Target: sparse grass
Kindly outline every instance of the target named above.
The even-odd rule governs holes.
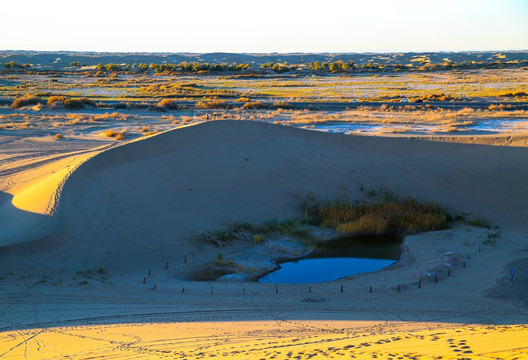
[[[258,244],[259,244],[263,243],[265,239],[265,235],[261,233],[260,233],[253,236],[253,243]]]
[[[482,218],[477,216],[473,216],[466,214],[461,214],[463,215],[459,215],[455,216],[455,221],[461,222],[474,227],[478,227],[487,229],[491,229],[491,227],[492,227],[490,222]]]
[[[35,105],[41,103],[41,98],[37,96],[28,94],[26,94],[21,97],[14,100],[11,106],[13,109],[17,109],[21,107],[32,105]]]
[[[267,236],[274,235],[289,235],[304,239],[310,236],[309,231],[303,228],[298,221],[292,219],[288,219],[280,222],[276,220],[267,221],[258,225],[253,225],[246,222],[228,222],[223,229],[202,233],[198,238],[198,240],[217,246],[235,241],[236,240],[252,241],[255,243],[261,243]]]
[[[98,268],[94,269],[80,270],[75,272],[77,273],[73,276],[73,280],[77,281],[79,285],[80,284],[84,285],[89,284],[87,280],[91,280],[98,281],[104,283],[108,282],[108,275],[105,269],[101,267]]]
[[[57,135],[56,133],[53,137],[54,140],[64,139],[64,136],[62,134],[58,133]]]
[[[483,244],[489,245],[493,245],[497,242],[495,241],[501,237],[501,235],[500,231],[496,230],[497,231],[489,232],[487,234],[487,238],[484,242],[483,240]]]

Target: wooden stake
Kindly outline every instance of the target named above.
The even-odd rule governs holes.
[[[447,276],[450,277],[450,270],[448,270],[448,272]]]
[[[401,291],[401,286],[402,285],[398,284],[398,293],[402,292]]]
[[[155,283],[153,288],[155,291],[157,287]]]
[[[214,292],[213,285],[211,285],[211,294],[215,293]]]
[[[144,276],[143,283],[144,285],[146,282],[146,278]]]
[[[165,268],[163,269],[167,270],[168,268],[168,263],[167,261]]]
[[[151,276],[151,269],[149,269],[148,275]]]
[[[343,286],[343,285],[341,285],[340,292],[343,293],[343,289],[344,291]]]
[[[463,268],[466,268],[466,264],[467,263],[463,262]]]
[[[309,291],[307,292],[311,293],[311,286],[309,286]]]
[[[438,280],[437,273],[435,273],[435,283],[438,283]]]
[[[185,255],[184,259],[184,263],[188,262],[187,261],[187,255]]]
[[[369,290],[369,293],[372,293],[372,285]]]
[[[276,285],[276,294],[278,294],[278,285]]]
[[[245,295],[246,291],[245,287],[244,289],[243,287],[243,295]]]
[[[185,288],[182,288],[182,293],[185,293]]]
[[[418,287],[421,288],[421,279],[419,279]]]

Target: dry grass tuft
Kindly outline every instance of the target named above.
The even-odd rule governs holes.
[[[108,137],[112,137],[116,140],[123,140],[125,137],[124,133],[120,133],[112,130],[108,130],[105,132],[105,136]]]
[[[163,99],[154,105],[157,107],[172,110],[177,110],[180,108],[176,101],[171,99]]]
[[[60,96],[50,96],[47,101],[47,105],[51,105],[57,102],[61,102],[64,103],[64,102],[67,98],[66,96],[62,96],[58,95]]]
[[[21,97],[13,101],[13,102],[11,106],[13,109],[17,109],[24,106],[39,104],[41,102],[41,98],[34,95],[26,94]]]

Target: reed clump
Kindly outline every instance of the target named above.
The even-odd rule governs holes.
[[[376,199],[370,202],[359,202],[351,203],[345,200],[317,202],[313,201],[305,201],[303,207],[305,222],[324,227],[336,229],[340,233],[345,235],[400,233],[414,233],[428,231],[442,230],[448,228],[450,217],[439,205],[431,202],[421,202],[412,198],[402,199],[390,196],[382,199]]]

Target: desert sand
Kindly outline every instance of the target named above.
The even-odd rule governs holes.
[[[357,357],[362,358],[522,358],[528,356],[527,258],[528,200],[528,153],[521,141],[505,143],[492,139],[450,141],[396,137],[388,138],[331,134],[249,121],[215,121],[177,129],[143,140],[76,154],[3,177],[0,210],[0,292],[0,358],[205,358],[214,357],[263,358]],[[361,189],[382,186],[397,194],[440,203],[453,215],[466,213],[485,218],[499,227],[500,235],[494,244],[485,241],[490,230],[457,223],[452,229],[405,237],[400,261],[387,269],[330,282],[305,285],[280,285],[245,282],[192,282],[184,279],[184,273],[222,253],[224,258],[234,258],[252,245],[235,243],[221,248],[196,242],[196,234],[220,228],[228,220],[257,223],[274,218],[299,217],[299,203],[308,192],[319,198],[347,195],[351,199],[362,197]],[[510,281],[510,268],[516,268],[515,281]]]

